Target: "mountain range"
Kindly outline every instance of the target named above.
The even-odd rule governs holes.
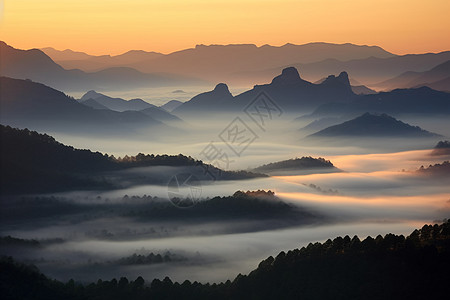
[[[217,85],[214,90],[198,95],[174,109],[173,113],[177,115],[195,114],[199,112],[206,111],[212,112],[241,111],[262,95],[267,98],[263,101],[268,101],[277,106],[280,111],[290,112],[307,111],[311,111],[318,105],[335,101],[345,102],[349,102],[357,97],[353,92],[350,85],[347,73],[342,71],[338,76],[330,75],[321,84],[315,84],[302,79],[296,69],[292,67],[284,68],[282,73],[274,78],[270,84],[256,85],[252,89],[235,96],[230,93],[227,85],[223,83]]]
[[[386,90],[398,88],[412,88],[424,86],[427,86],[436,90],[446,91],[450,92],[450,60],[440,64],[429,70],[424,72],[417,72],[409,71],[402,74],[396,77],[382,82],[377,84],[373,85],[373,87],[386,89]]]
[[[65,69],[56,63],[42,51],[37,49],[25,50],[16,49],[8,45],[4,42],[0,41],[0,76],[4,76],[19,79],[30,79],[64,91],[75,91],[95,89],[118,90],[129,89],[143,87],[192,85],[193,84],[204,84],[203,80],[163,72],[150,74],[141,72],[135,69],[124,66],[115,66],[109,67],[93,72],[86,72],[79,69]]]
[[[62,66],[66,68],[80,68],[86,71],[94,71],[99,70],[102,63],[109,60],[109,66],[125,66],[134,68],[142,72],[150,73],[157,72],[164,72],[194,76],[208,80],[231,82],[235,74],[244,71],[263,70],[269,68],[279,68],[296,63],[310,63],[330,59],[335,59],[345,61],[353,59],[360,59],[372,57],[386,58],[396,56],[377,46],[362,46],[350,44],[311,43],[302,45],[287,44],[279,47],[267,45],[259,47],[252,44],[217,45],[198,45],[194,48],[174,52],[166,55],[152,52],[130,52],[117,56],[88,56],[81,59],[79,54],[75,63],[73,53],[69,51],[57,52],[53,49],[42,49],[46,53]],[[124,62],[123,56],[137,60],[133,64],[129,58],[129,63]],[[254,79],[247,82],[254,83]]]
[[[392,54],[377,46],[362,46],[350,44],[313,43],[302,45],[287,44],[279,47],[267,45],[259,47],[249,44],[227,45],[199,45],[193,48],[166,54],[136,50],[132,50],[120,55],[112,56],[107,55],[95,56],[69,50],[59,51],[51,48],[24,50],[18,50],[0,41],[1,65],[0,75],[22,79],[31,79],[66,91],[95,90],[120,90],[141,87],[163,86],[204,85],[211,82],[225,82],[235,85],[245,85],[266,82],[275,76],[280,70],[290,65],[300,69],[304,77],[311,81],[315,81],[329,74],[337,74],[344,70],[348,72],[363,85],[370,87],[406,72],[424,72],[450,60],[450,51],[438,53],[398,55]],[[437,83],[432,86],[439,89],[446,83]],[[355,92],[361,93],[361,89]]]
[[[398,89],[388,92],[382,92],[370,95],[362,95],[346,103],[340,102],[332,102],[321,105],[311,114],[311,117],[330,117],[353,116],[366,112],[377,113],[386,113],[397,117],[406,114],[429,115],[446,115],[450,114],[450,93],[438,91],[432,89],[428,87],[419,87],[421,88],[402,89]]]
[[[129,111],[119,112],[108,109],[95,109],[83,104],[59,91],[51,88],[42,84],[27,80],[14,79],[6,77],[0,77],[0,119],[0,123],[18,127],[29,127],[46,131],[60,130],[69,132],[98,133],[108,134],[125,133],[131,134],[141,127],[148,127],[157,128],[166,132],[171,132],[175,129],[139,111]]]

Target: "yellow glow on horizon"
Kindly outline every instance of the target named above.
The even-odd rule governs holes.
[[[285,1],[267,0],[138,0],[121,1],[117,0],[0,0],[4,5],[3,14],[0,18],[0,39],[15,47],[24,49],[50,46],[60,50],[68,48],[93,54],[119,54],[132,49],[139,49],[167,53],[201,44],[217,44],[246,43],[280,45],[287,43],[300,44],[317,41],[377,45],[397,54],[446,51],[450,49],[450,19],[447,15],[450,11],[450,0],[417,1],[357,0],[289,0]]]

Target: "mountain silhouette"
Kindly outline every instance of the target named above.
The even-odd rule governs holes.
[[[416,54],[408,54],[399,56],[381,57],[352,58],[344,60],[329,58],[313,62],[305,63],[300,60],[294,63],[290,63],[289,65],[301,70],[303,77],[313,81],[319,80],[328,74],[336,74],[345,69],[352,77],[352,78],[371,88],[382,81],[392,78],[408,71],[421,72],[427,71],[438,65],[450,60],[450,50],[438,53]],[[267,81],[277,73],[279,69],[285,67],[287,64],[281,64],[272,68],[261,69],[250,71],[244,71],[234,74],[234,81],[237,82],[250,79],[254,81]]]
[[[125,100],[121,98],[113,98],[100,93],[95,92],[94,90],[89,91],[81,97],[80,101],[83,102],[87,100],[92,99],[111,110],[117,111],[121,112],[130,110],[135,111],[142,110],[148,108],[157,107],[149,103],[148,103],[141,99],[137,99]]]
[[[427,87],[410,89],[398,89],[388,92],[382,92],[370,95],[361,95],[356,99],[347,103],[340,103],[336,102],[324,104],[320,106],[313,112],[311,116],[316,117],[343,116],[354,116],[365,112],[380,113],[384,113],[392,115],[410,114],[431,115],[445,115],[450,114],[450,93],[437,91]]]
[[[6,77],[0,77],[0,120],[2,124],[6,124],[18,127],[29,127],[38,129],[54,131],[54,130],[71,131],[86,133],[131,133],[135,130],[144,126],[149,126],[163,130],[171,130],[170,127],[138,111],[134,111],[118,112],[110,110],[104,110],[94,109],[82,104],[59,91],[44,85],[27,80],[14,79]]]
[[[440,136],[438,135],[424,130],[417,126],[412,126],[385,114],[377,115],[366,113],[356,118],[340,124],[328,127],[313,134],[308,136],[309,138],[320,137],[340,137],[344,136],[353,137],[427,137]]]
[[[274,78],[269,84],[257,85],[252,89],[233,97],[225,84],[220,84],[212,91],[198,95],[176,108],[172,113],[179,114],[188,112],[192,114],[197,112],[206,111],[213,113],[241,111],[262,93],[270,96],[273,102],[283,110],[289,113],[312,110],[321,104],[336,101],[348,102],[357,97],[352,91],[346,72],[341,72],[338,77],[331,75],[323,82],[319,84],[314,84],[302,79],[296,69],[291,66],[282,70],[282,73]]]
[[[220,82],[240,82],[242,78],[236,81],[237,75],[242,72],[257,71],[272,68],[279,68],[297,63],[310,63],[324,60],[330,58],[345,61],[353,59],[360,59],[372,57],[386,58],[396,56],[376,46],[362,46],[350,44],[311,43],[302,45],[286,44],[280,47],[265,45],[258,47],[252,44],[212,45],[198,45],[194,48],[186,49],[165,55],[152,53],[142,54],[139,61],[132,62],[118,62],[117,57],[103,57],[99,59],[93,57],[76,62],[60,60],[62,55],[46,51],[49,56],[55,55],[55,60],[63,66],[69,68],[79,68],[85,71],[91,71],[114,66],[124,66],[131,67],[145,73],[165,72],[187,76],[195,76],[204,80]],[[255,83],[251,75],[244,79],[248,83]],[[109,61],[108,66],[103,63]],[[97,63],[92,64],[93,60]]]
[[[183,103],[177,107],[172,111],[175,114],[196,114],[203,111],[218,112],[228,111],[232,111],[236,109],[233,96],[230,92],[227,85],[223,83],[218,83],[212,91],[206,92],[195,96],[188,101]]]
[[[430,70],[423,72],[411,72],[413,71],[406,72],[396,77],[382,82],[378,84],[374,85],[374,87],[386,89],[405,88],[411,88],[415,87],[428,86],[434,89],[439,90],[446,91],[450,91],[450,85],[444,84],[450,82],[450,60],[436,66]]]
[[[439,156],[442,155],[450,155],[450,141],[439,141],[433,149],[431,153],[431,155]]]
[[[141,50],[131,50],[122,54],[113,56],[109,55],[102,55],[96,56],[87,54],[83,52],[79,52],[68,49],[62,51],[49,47],[40,49],[57,63],[66,69],[80,69],[86,72],[91,72],[112,67],[124,66],[145,60],[151,60],[165,55],[164,54],[153,52],[149,52]]]
[[[105,68],[95,72],[88,73],[78,69],[66,70],[56,63],[42,51],[37,49],[25,50],[16,49],[8,45],[4,42],[0,41],[0,75],[2,76],[20,79],[30,79],[50,86],[61,90],[70,91],[76,91],[100,88],[112,90],[130,89],[133,88],[155,86],[172,86],[197,84],[203,84],[204,81],[186,76],[182,76],[166,73],[150,74],[141,72],[129,67],[117,66]]]

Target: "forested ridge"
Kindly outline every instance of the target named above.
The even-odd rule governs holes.
[[[232,281],[216,284],[192,282],[187,279],[183,283],[173,282],[168,276],[162,280],[147,278],[147,283],[141,276],[131,281],[125,277],[109,280],[99,280],[95,283],[83,284],[71,280],[65,283],[50,279],[44,275],[35,267],[16,262],[11,257],[3,257],[0,261],[0,290],[3,299],[189,299],[426,299],[447,297],[450,291],[449,281],[450,253],[450,220],[438,225],[426,225],[407,236],[388,234],[384,236],[370,237],[361,240],[357,237],[340,237],[321,243],[312,243],[302,248],[280,253],[275,257],[270,257],[262,261],[257,268],[248,275],[239,275]]]

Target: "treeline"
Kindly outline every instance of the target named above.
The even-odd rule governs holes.
[[[63,144],[46,134],[42,134],[26,129],[21,130],[7,126],[0,125],[0,139],[1,143],[0,152],[0,179],[1,185],[0,194],[19,194],[61,191],[79,189],[110,189],[119,188],[116,183],[112,183],[103,176],[105,172],[121,170],[137,167],[158,166],[198,166],[200,174],[208,172],[212,174],[220,174],[214,179],[223,180],[244,179],[265,176],[243,171],[232,172],[219,170],[215,167],[181,154],[177,155],[147,155],[140,153],[135,156],[126,156],[122,158],[116,158],[112,155],[104,154],[84,149],[78,149]]]
[[[141,276],[132,282],[124,277],[107,281],[99,280],[95,283],[84,285],[71,281],[64,283],[49,279],[34,267],[14,262],[12,258],[1,258],[0,263],[0,291],[4,299],[196,299],[433,299],[446,299],[450,291],[449,281],[450,253],[450,222],[447,221],[440,225],[426,225],[407,237],[391,234],[374,238],[368,237],[362,241],[355,235],[352,239],[348,236],[328,240],[324,243],[312,243],[300,249],[280,253],[275,257],[270,257],[260,263],[257,269],[246,275],[239,274],[234,280],[216,284],[203,284],[187,280],[180,284],[167,277],[162,280],[156,279],[147,284]]]
[[[319,157],[320,158],[314,158],[310,156],[298,158],[277,162],[266,164],[253,169],[254,172],[268,172],[278,170],[294,169],[297,170],[304,170],[320,168],[335,168],[332,162],[323,158]]]
[[[423,164],[418,170],[418,172],[421,173],[431,175],[439,175],[439,176],[443,175],[450,176],[450,161],[444,161],[443,163],[439,164],[429,165],[428,167],[424,167]]]
[[[137,254],[135,253],[132,255],[118,259],[115,263],[123,265],[135,265],[156,264],[161,263],[176,262],[185,261],[188,259],[179,255],[173,254],[169,251],[166,251],[163,255],[151,253],[147,255]]]

